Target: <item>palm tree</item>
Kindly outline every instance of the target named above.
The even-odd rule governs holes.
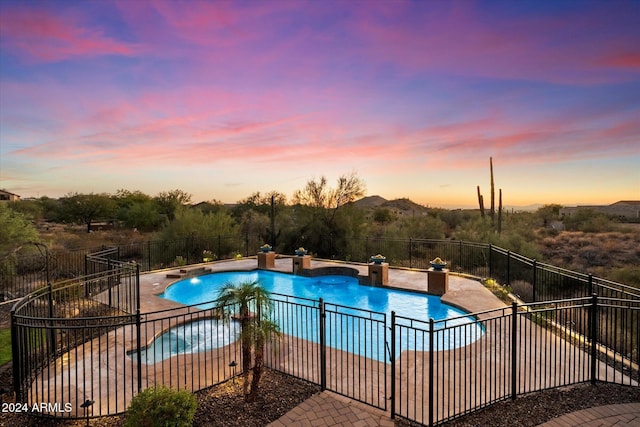
[[[243,381],[243,394],[246,401],[254,401],[258,395],[259,383],[262,373],[265,343],[280,335],[278,326],[266,317],[272,308],[269,292],[264,289],[257,280],[244,282],[238,284],[226,283],[220,290],[216,304],[216,308],[227,317],[231,315],[235,307],[238,307],[239,314]],[[249,389],[249,373],[251,369],[251,354],[255,346],[255,362],[250,392]]]
[[[251,389],[246,399],[249,403],[255,401],[259,393],[259,384],[262,376],[265,344],[275,338],[280,338],[280,331],[277,324],[267,319],[261,319],[259,315],[256,322],[250,322],[251,335],[254,339],[255,348],[253,374],[251,385]]]

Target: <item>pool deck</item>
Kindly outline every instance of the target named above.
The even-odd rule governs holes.
[[[180,274],[180,269],[164,270],[145,274],[140,276],[141,312],[146,313],[166,309],[181,307],[181,304],[158,297],[171,284],[188,277],[203,274],[202,267],[207,272],[218,272],[234,270],[241,271],[248,271],[257,269],[257,262],[255,258],[245,258],[238,260],[218,262],[193,266],[183,269],[187,272]],[[506,306],[499,299],[477,281],[466,277],[449,274],[449,290],[442,298],[443,302],[456,306],[470,312],[476,312],[498,308]],[[388,287],[423,292],[427,290],[427,277],[424,271],[390,268]],[[368,264],[354,264],[312,259],[311,268],[343,266],[357,269],[362,276],[368,276]],[[291,273],[293,269],[291,257],[283,257],[275,259],[275,267],[269,270]],[[182,277],[166,277],[178,274]]]
[[[326,391],[313,396],[272,424],[273,427],[290,426],[393,426],[389,411],[382,411],[331,392]],[[164,299],[158,296],[169,286],[179,280],[211,272],[234,271],[248,271],[257,269],[257,261],[255,256],[236,260],[195,265],[191,265],[182,269],[176,268],[143,274],[140,277],[140,289],[141,313],[149,318],[161,317],[165,314],[155,312],[161,310],[172,309],[179,313],[183,310],[192,313],[194,309],[186,308],[181,304]],[[476,280],[466,277],[450,274],[448,292],[442,297],[442,301],[470,312],[479,312],[506,307],[507,306]],[[82,367],[82,371],[100,373],[101,369],[97,361],[104,360],[108,354],[106,347],[131,348],[133,335],[126,327],[108,334],[101,345],[88,350],[93,357],[75,360],[65,361]],[[388,287],[425,292],[427,287],[427,273],[423,271],[404,269],[390,268]],[[80,390],[97,397],[103,395],[117,393],[116,408],[109,404],[100,412],[109,412],[126,405],[134,393],[129,390],[120,391],[97,388],[93,384],[94,390]],[[310,268],[343,266],[357,269],[360,275],[368,276],[368,264],[354,264],[313,259]],[[275,267],[269,270],[291,273],[293,269],[291,257],[280,257],[275,260]],[[126,372],[131,369],[131,362],[127,357],[115,361],[118,372]],[[420,363],[415,356],[415,352],[403,352],[402,357],[406,366]],[[57,379],[49,378],[54,383],[63,384],[70,380],[62,377]],[[423,401],[410,397],[410,403],[419,406],[423,405]],[[379,398],[386,399],[388,391],[381,389]],[[492,360],[496,367],[506,362],[502,360]],[[558,427],[575,424],[554,424],[547,427]],[[489,339],[485,339],[484,345],[492,345]],[[628,415],[629,408],[622,410]],[[281,366],[286,368],[286,359]],[[597,369],[607,369],[606,365]],[[81,381],[85,388],[89,385]],[[586,416],[596,416],[587,412]],[[638,425],[636,424],[615,424],[619,425]],[[460,404],[452,401],[453,406]],[[491,331],[487,330],[487,335],[491,335]],[[225,372],[217,374],[225,376]]]

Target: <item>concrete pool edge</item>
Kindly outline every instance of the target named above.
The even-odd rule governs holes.
[[[442,298],[442,302],[458,308],[470,314],[498,308],[503,308],[507,306],[478,280],[451,274],[449,281],[449,290]],[[166,278],[167,273],[178,272],[185,267],[178,267],[171,269],[166,269],[140,274],[141,312],[150,314],[156,311],[186,307],[181,304],[157,296],[172,284],[185,278]],[[389,267],[389,284],[386,288],[426,293],[427,273],[423,270]],[[248,271],[257,270],[257,263],[255,257],[251,257],[238,260],[227,260],[195,265],[190,267],[205,267],[205,274],[228,271]],[[358,270],[359,275],[367,275],[367,264],[363,264],[324,260],[313,258],[312,263],[312,268],[339,266],[346,266]],[[291,257],[281,257],[275,259],[275,267],[267,271],[291,273]]]

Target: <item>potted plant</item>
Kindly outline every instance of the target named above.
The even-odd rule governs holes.
[[[271,251],[272,250],[272,246],[266,243],[260,247],[261,252],[266,253]]]
[[[212,251],[208,250],[204,250],[203,253],[203,262],[208,262],[213,261],[214,257]]]
[[[378,254],[371,257],[370,260],[372,262],[375,264],[379,264],[383,263],[386,259],[386,257],[380,254]]]
[[[308,251],[304,247],[300,247],[295,250],[295,254],[298,256],[302,256],[307,255]]]
[[[443,268],[448,264],[439,257],[434,258],[436,259],[430,261],[430,265],[433,267],[434,271],[441,271],[444,269]]]

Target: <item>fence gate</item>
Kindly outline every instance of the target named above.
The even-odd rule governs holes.
[[[389,347],[386,337],[386,314],[326,303],[321,305],[322,328],[321,333],[321,356],[324,366],[323,387],[329,390],[386,411],[389,392],[387,388],[387,363]]]

